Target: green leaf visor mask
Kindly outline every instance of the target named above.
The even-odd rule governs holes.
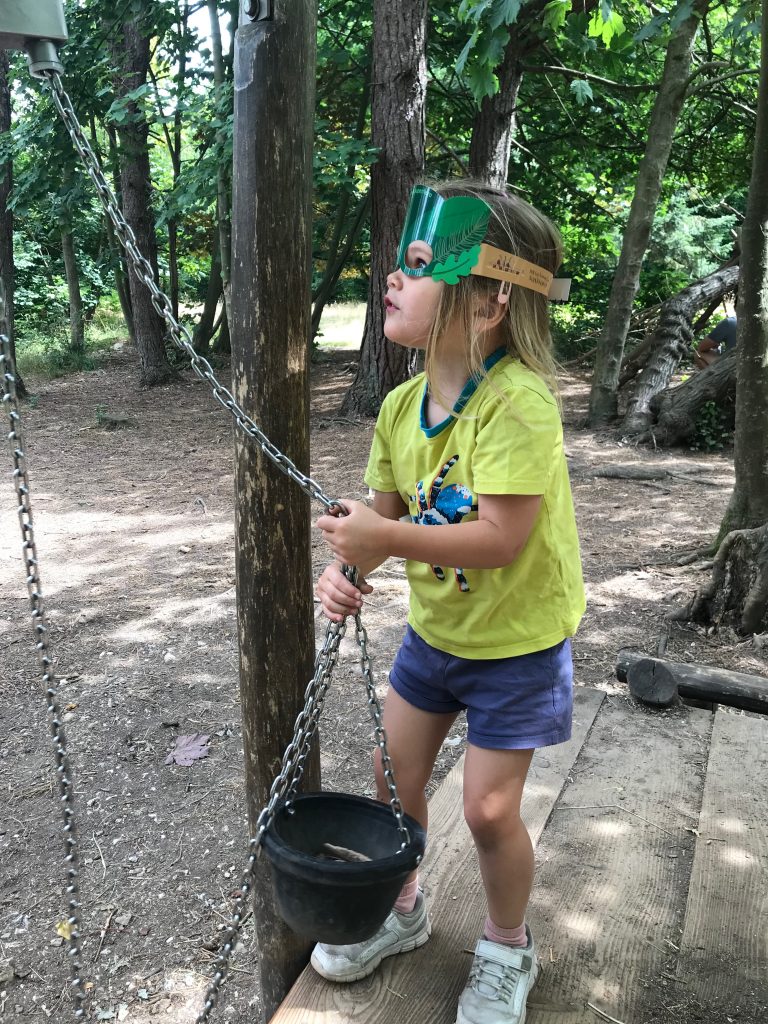
[[[509,253],[489,245],[483,241],[490,221],[491,209],[482,199],[470,196],[445,198],[428,186],[416,186],[412,191],[398,251],[398,267],[406,275],[412,277],[429,276],[450,285],[458,284],[460,278],[473,274],[502,281],[498,301],[507,301],[512,283],[559,300],[567,299],[569,282],[553,280],[553,275],[544,269]]]

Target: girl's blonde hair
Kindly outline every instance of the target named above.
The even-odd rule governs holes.
[[[559,231],[548,218],[530,205],[517,197],[480,181],[453,179],[428,185],[446,199],[461,196],[471,196],[483,199],[492,211],[484,242],[518,256],[554,274],[560,265],[562,257],[562,245]],[[429,336],[425,353],[425,370],[428,382],[433,386],[435,361],[439,358],[440,340],[449,325],[459,322],[465,331],[468,342],[467,353],[468,375],[478,380],[485,376],[482,338],[478,325],[478,309],[497,301],[500,281],[473,275],[460,278],[458,284],[444,286]],[[558,392],[547,297],[529,289],[513,285],[506,306],[506,313],[501,323],[505,345],[509,354],[542,378],[556,397]]]

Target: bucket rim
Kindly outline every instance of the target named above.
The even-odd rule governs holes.
[[[321,871],[330,884],[343,880],[352,884],[359,880],[360,885],[370,882],[372,874],[385,876],[415,869],[422,859],[426,841],[426,833],[421,824],[409,815],[403,813],[403,820],[411,838],[405,848],[385,857],[362,862],[333,861],[307,853],[289,845],[277,833],[275,823],[286,810],[287,802],[282,800],[277,806],[273,819],[261,841],[269,860],[276,865],[289,863],[298,868]],[[389,814],[396,828],[396,819],[390,808],[379,801],[353,794],[328,791],[299,794],[289,802],[292,807],[298,809],[303,805],[342,800],[346,804],[379,814],[383,809]],[[317,882],[322,883],[323,879],[318,877]]]

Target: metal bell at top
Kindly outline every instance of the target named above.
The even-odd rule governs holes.
[[[64,69],[58,54],[58,48],[68,40],[67,31],[62,0],[0,0],[0,49],[26,51],[30,72],[35,77],[45,77],[47,70],[62,73]]]

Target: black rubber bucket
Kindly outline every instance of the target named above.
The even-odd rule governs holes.
[[[403,816],[411,840],[403,851],[399,850],[402,838],[390,806],[350,794],[327,792],[300,795],[288,806],[280,806],[263,839],[263,846],[270,863],[277,906],[282,918],[294,932],[316,941],[341,945],[362,941],[375,933],[387,917],[408,874],[416,868],[423,855],[426,837],[422,826],[408,815]],[[364,863],[330,860],[321,853],[324,842],[355,851],[372,858]]]

